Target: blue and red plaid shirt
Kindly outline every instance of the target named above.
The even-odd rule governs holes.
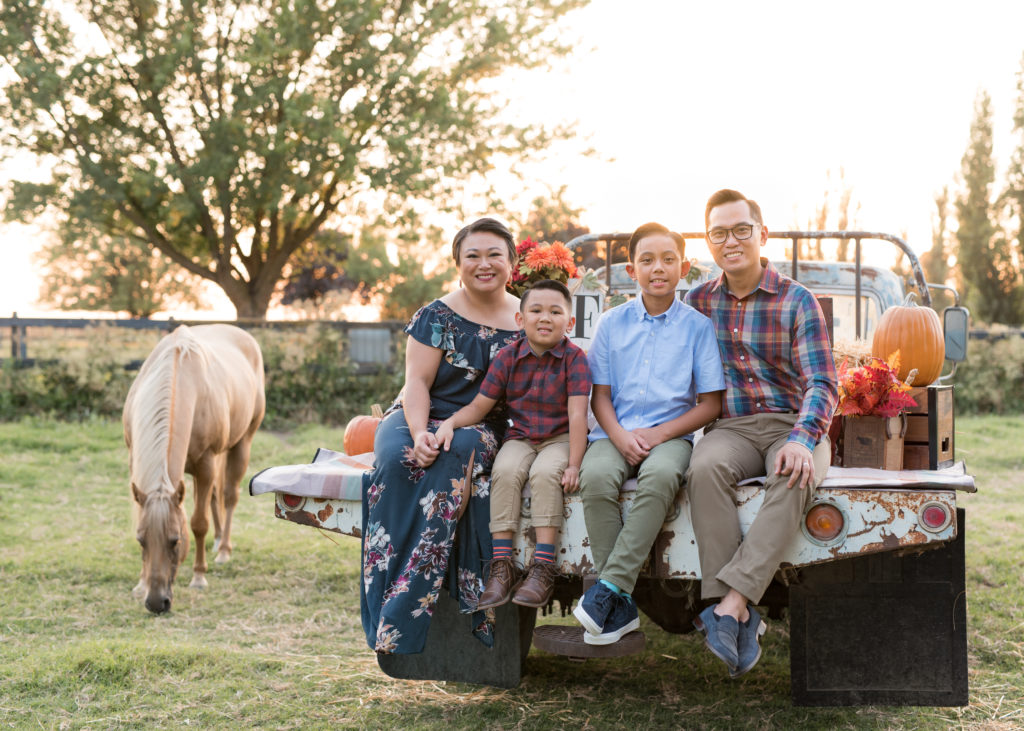
[[[762,258],[763,274],[757,289],[741,300],[730,294],[723,275],[686,293],[686,302],[709,317],[714,324],[722,357],[727,386],[722,418],[769,412],[798,412],[799,417],[789,438],[811,450],[827,432],[838,401],[837,376],[825,319],[815,296],[801,284],[780,274],[767,260]]]
[[[586,354],[565,336],[560,343],[538,357],[525,337],[518,341],[502,348],[492,362],[480,387],[480,394],[499,401],[502,395],[506,398],[511,424],[505,435],[505,439],[526,439],[536,443],[569,431],[568,396],[590,396],[591,380]]]

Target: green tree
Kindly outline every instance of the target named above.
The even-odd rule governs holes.
[[[857,226],[857,214],[860,208],[859,202],[855,207],[852,216],[850,211],[853,189],[845,179],[845,169],[840,167],[837,181],[833,186],[831,169],[826,171],[826,186],[821,204],[816,205],[814,215],[807,218],[806,230],[826,231],[830,230],[841,231]],[[821,239],[799,239],[797,242],[799,258],[822,261],[827,259]],[[836,246],[836,261],[853,261],[852,242],[848,240],[838,240]],[[829,226],[833,211],[831,201],[834,195],[835,201],[835,227]],[[786,257],[792,257],[792,245],[785,247]],[[800,224],[796,224],[794,228],[801,228]]]
[[[356,292],[363,303],[379,305],[381,319],[408,320],[419,307],[441,295],[445,285],[452,281],[455,275],[454,264],[443,249],[439,252],[436,242],[443,239],[445,233],[437,227],[420,225],[418,217],[413,217],[399,227],[392,227],[380,221],[362,230],[357,247],[353,248],[346,263],[346,275],[360,283]]]
[[[1022,56],[1021,67],[1018,71],[1016,80],[1017,98],[1013,118],[1013,131],[1017,138],[1017,144],[1011,156],[1007,174],[1007,186],[999,201],[1007,217],[1007,222],[1013,235],[1012,243],[1007,243],[1019,275],[1015,292],[1016,322],[1024,321],[1024,285],[1020,280],[1020,274],[1024,264],[1024,56]]]
[[[57,240],[44,244],[39,257],[50,273],[42,283],[41,298],[65,309],[75,309],[123,312],[133,317],[145,317],[183,305],[202,306],[203,302],[196,277],[171,263],[154,250],[127,239],[98,235],[93,238],[64,242]]]
[[[393,203],[416,197],[443,201],[457,181],[487,172],[498,156],[523,157],[566,135],[565,130],[503,122],[493,80],[506,69],[536,67],[566,50],[552,24],[587,0],[279,0],[275,1],[149,0],[22,0],[2,4],[0,50],[11,78],[0,96],[0,115],[6,123],[0,146],[33,152],[54,173],[50,182],[13,181],[5,213],[10,220],[27,220],[50,208],[72,231],[77,225],[67,211],[93,211],[90,224],[112,239],[140,240],[179,267],[222,288],[241,317],[262,317],[293,253],[337,212],[346,211],[368,190]]]
[[[126,313],[133,317],[144,317],[182,305],[202,306],[200,279],[172,263],[145,243],[131,236],[112,235],[105,232],[119,230],[118,224],[96,225],[92,223],[93,210],[69,209],[56,235],[45,240],[37,258],[49,273],[42,283],[41,298],[66,309],[103,310]]]
[[[932,247],[921,256],[921,262],[927,282],[945,285],[949,277],[949,266],[948,262],[949,248],[949,232],[948,228],[949,210],[949,191],[948,186],[944,186],[940,192],[935,195],[934,201],[936,205],[936,217],[932,231]],[[934,291],[932,305],[940,314],[944,307],[952,303],[950,296],[942,291]]]
[[[327,300],[332,292],[352,293],[361,284],[346,273],[345,266],[351,251],[351,237],[332,229],[321,229],[294,254],[289,265],[290,269],[285,277],[281,303],[285,305],[291,305],[302,302],[311,304],[316,316],[326,315]]]
[[[567,185],[563,185],[556,190],[550,189],[548,195],[534,198],[525,222],[520,226],[522,238],[528,236],[537,241],[553,242],[558,241],[565,243],[576,237],[590,232],[590,228],[578,224],[584,210],[574,206],[566,200]]]
[[[1006,238],[996,225],[991,197],[995,174],[993,155],[993,119],[991,101],[987,92],[982,91],[978,96],[967,149],[962,159],[962,174],[963,189],[955,204],[958,222],[957,239],[957,265],[961,274],[965,299],[973,314],[982,322],[1016,323],[1020,317],[1015,304],[1018,274]]]

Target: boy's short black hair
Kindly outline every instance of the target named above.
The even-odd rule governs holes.
[[[648,222],[637,228],[630,237],[628,253],[630,263],[634,261],[636,248],[640,240],[648,236],[656,234],[665,235],[669,236],[676,244],[681,257],[685,255],[685,240],[677,233],[670,231],[667,227],[655,222]]]
[[[710,213],[712,209],[718,206],[733,202],[742,201],[747,203],[752,217],[754,218],[754,222],[763,226],[763,219],[760,207],[754,200],[748,198],[738,191],[730,189],[722,189],[711,195],[707,201],[705,213],[705,229],[708,226]]]
[[[552,290],[560,293],[565,299],[571,312],[572,304],[572,300],[570,292],[566,285],[558,281],[549,279],[545,279],[534,282],[524,291],[520,301],[520,311],[524,312],[525,308],[530,292],[543,289]]]

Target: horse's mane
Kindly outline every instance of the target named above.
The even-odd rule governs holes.
[[[173,493],[175,489],[168,473],[168,453],[172,422],[176,380],[176,370],[180,362],[189,357],[196,357],[204,366],[207,359],[202,345],[186,326],[180,326],[169,336],[174,342],[152,354],[144,365],[145,372],[140,374],[137,382],[130,414],[132,440],[131,457],[131,470],[132,480],[140,491],[149,494],[158,492]]]
[[[136,513],[136,520],[139,528],[146,532],[158,545],[163,543],[167,527],[170,523],[169,516],[171,515],[173,503],[171,494],[161,490],[149,495],[146,500],[145,509]]]

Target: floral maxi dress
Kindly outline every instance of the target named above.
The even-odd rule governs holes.
[[[489,647],[493,645],[493,612],[474,611],[483,587],[483,565],[493,552],[489,530],[489,473],[501,437],[500,408],[491,413],[490,422],[456,430],[449,452],[442,451],[435,462],[425,469],[418,466],[412,456],[413,443],[401,406],[396,406],[382,419],[375,437],[375,468],[363,477],[363,541],[361,595],[362,622],[368,645],[379,652],[406,654],[423,652],[432,613],[447,573],[451,576],[449,589],[463,613],[473,613],[472,632]],[[404,330],[419,342],[444,351],[431,391],[429,430],[473,399],[493,357],[502,346],[517,340],[521,333],[482,326],[462,318],[438,299],[418,311]],[[473,486],[471,500],[460,521],[455,520],[460,498],[456,488],[464,482],[471,455],[473,459]],[[453,545],[457,551],[449,573]]]

